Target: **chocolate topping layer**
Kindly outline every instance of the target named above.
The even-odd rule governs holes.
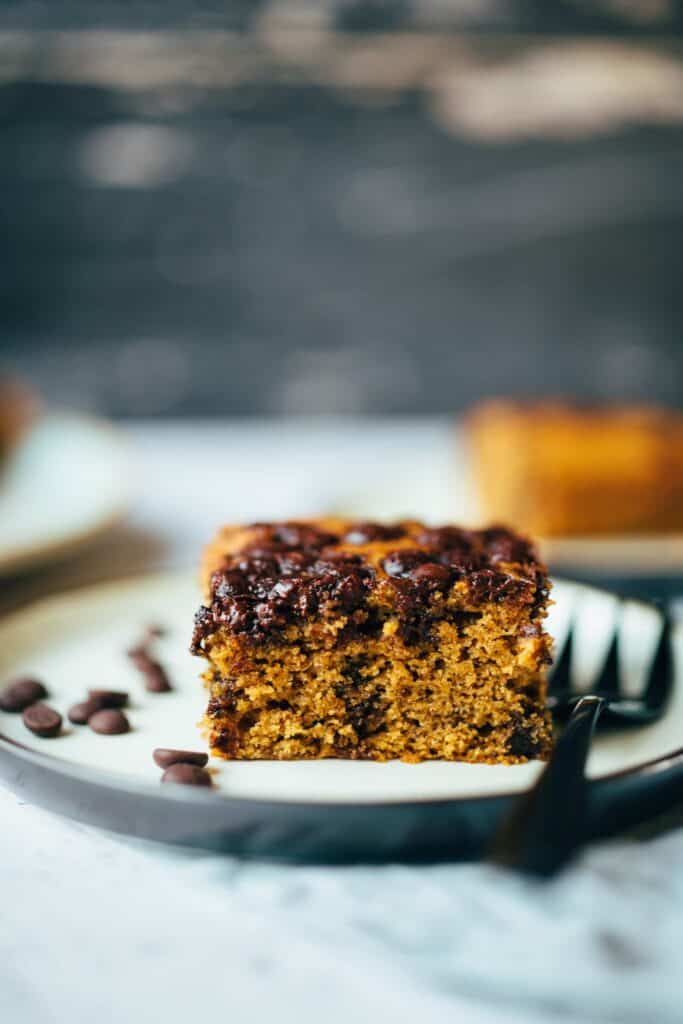
[[[491,602],[511,602],[530,605],[532,619],[548,596],[544,570],[528,540],[500,526],[475,531],[448,526],[436,529],[410,522],[389,525],[332,520],[319,523],[261,523],[233,533],[211,576],[207,603],[197,612],[192,650],[199,654],[207,637],[221,629],[263,642],[293,624],[320,616],[345,615],[352,630],[381,628],[381,612],[397,615],[404,640],[411,642],[427,638],[434,619],[475,611],[479,605]]]

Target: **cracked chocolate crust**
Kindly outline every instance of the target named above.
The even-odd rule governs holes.
[[[343,616],[346,624],[338,637],[340,641],[379,635],[388,616],[396,620],[399,637],[408,645],[427,640],[436,621],[462,621],[490,603],[525,609],[526,630],[539,635],[549,588],[545,570],[529,540],[500,525],[473,531],[454,526],[432,528],[414,520],[387,524],[331,519],[301,522],[258,523],[242,528],[225,527],[207,551],[205,561],[206,597],[196,616],[191,650],[198,655],[205,652],[208,639],[218,631],[261,646],[281,636],[287,628],[313,620]]]

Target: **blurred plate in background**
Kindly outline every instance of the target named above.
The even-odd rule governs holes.
[[[104,422],[74,414],[52,413],[39,420],[16,447],[0,479],[0,575],[10,575],[63,557],[95,538],[119,520],[125,509],[127,497],[127,462],[122,441],[114,429]]]
[[[371,491],[354,491],[338,499],[330,511],[360,519],[379,519],[417,518],[433,523],[455,521],[475,526],[483,524],[477,502],[467,447],[461,432],[457,428],[446,442],[451,448],[449,474],[425,474],[424,465],[430,462],[430,453],[409,451],[404,454],[406,465],[405,479],[411,480],[419,465],[422,469],[419,487],[411,488],[393,473],[378,477]],[[621,535],[599,536],[579,536],[538,539],[542,555],[553,571],[599,579],[621,577],[679,577],[683,572],[683,534]],[[439,465],[444,466],[444,437],[439,437]],[[437,465],[436,452],[431,452],[432,462]],[[411,456],[415,457],[415,467],[408,464]]]

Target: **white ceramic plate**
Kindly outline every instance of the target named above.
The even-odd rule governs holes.
[[[205,746],[197,728],[206,698],[198,678],[204,662],[188,653],[193,613],[198,603],[197,586],[191,575],[165,574],[101,586],[41,602],[0,624],[0,680],[30,673],[45,681],[50,691],[50,702],[65,715],[65,735],[53,740],[38,739],[25,729],[20,716],[0,713],[0,731],[9,738],[80,767],[100,769],[128,779],[156,784],[160,774],[150,755],[156,746],[201,749]],[[315,762],[212,762],[218,793],[223,797],[291,802],[370,803],[388,801],[449,799],[511,793],[527,788],[539,769],[538,763],[510,766],[431,762],[420,764],[327,761]],[[566,582],[557,582],[549,627],[560,639],[571,613],[577,615],[577,685],[588,687],[608,643],[615,606],[614,598],[604,592]],[[651,728],[597,737],[590,762],[590,774],[595,777],[623,770],[657,758],[681,745],[683,734],[683,685],[678,685],[666,717]],[[130,734],[107,738],[66,722],[67,707],[84,697],[89,687],[124,689],[132,694]],[[625,683],[634,694],[641,687],[661,624],[654,609],[636,602],[628,604],[623,626]],[[158,656],[169,672],[175,689],[169,694],[146,694],[140,677],[125,654],[147,623],[160,623],[169,631],[158,643]]]
[[[75,414],[53,413],[42,417],[18,444],[0,475],[0,575],[8,575],[63,557],[113,525],[123,514],[127,498],[127,462],[123,443],[116,432],[105,423]]]
[[[121,688],[131,692],[131,734],[99,737],[86,728],[67,725],[63,735],[52,740],[36,738],[24,728],[20,716],[0,713],[0,777],[22,797],[83,822],[133,836],[243,854],[320,861],[471,858],[481,856],[518,791],[530,785],[541,765],[492,766],[434,762],[419,764],[340,762],[210,762],[217,786],[211,790],[158,784],[160,772],[150,757],[155,746],[202,748],[197,726],[205,701],[198,678],[202,663],[188,654],[189,635],[198,597],[194,575],[165,574],[105,585],[44,601],[0,623],[0,681],[27,672],[43,678],[50,689],[50,702],[63,713],[91,687]],[[683,787],[683,681],[681,677],[681,631],[674,637],[678,655],[674,694],[664,719],[648,728],[597,737],[590,760],[590,810],[586,835],[596,837],[614,834],[669,807]],[[616,603],[607,592],[565,582],[556,583],[550,627],[560,639],[571,616],[577,627],[576,684],[589,686],[610,638]],[[622,623],[624,681],[632,693],[641,687],[662,621],[653,607],[629,602]],[[158,656],[170,673],[175,690],[167,694],[147,694],[124,652],[148,623],[162,624],[169,632],[158,644]]]

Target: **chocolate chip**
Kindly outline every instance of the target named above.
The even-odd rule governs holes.
[[[122,708],[127,704],[129,696],[127,692],[101,689],[89,689],[89,699],[99,702],[101,708]]]
[[[202,604],[194,616],[194,623],[190,646],[190,653],[197,655],[202,653],[206,638],[215,628],[213,624],[212,609]]]
[[[25,726],[36,735],[45,738],[52,738],[58,735],[62,726],[62,716],[55,710],[44,703],[35,703],[24,709],[22,717]]]
[[[476,532],[453,526],[445,526],[447,527],[429,528],[425,529],[417,538],[417,543],[435,551],[441,551],[447,549],[455,549],[470,550],[476,541]]]
[[[167,631],[165,627],[157,624],[151,624],[146,627],[145,634],[146,638],[153,639],[161,638],[167,635]]]
[[[535,552],[529,541],[525,538],[513,533],[505,527],[494,526],[482,531],[481,535],[490,561],[494,565],[499,562],[518,563],[529,563],[535,561]]]
[[[140,663],[145,664],[150,658],[150,656],[146,644],[142,642],[126,650],[127,655],[133,662],[136,666],[140,667]]]
[[[172,687],[165,671],[159,663],[150,659],[146,667],[142,670],[145,676],[145,687],[148,692],[161,693],[171,691]]]
[[[220,573],[220,578],[215,587],[215,593],[218,598],[222,600],[244,594],[248,589],[247,579],[243,573],[237,570],[227,570]]]
[[[83,725],[87,724],[92,715],[106,706],[97,698],[91,697],[85,701],[80,702],[72,706],[68,711],[67,716],[70,722],[77,725]]]
[[[169,692],[172,688],[166,672],[158,662],[153,659],[144,647],[131,648],[128,653],[136,666],[145,677],[145,689],[149,692],[161,693]]]
[[[203,768],[208,762],[208,754],[204,752],[198,752],[168,748],[156,748],[153,752],[153,758],[156,764],[164,770],[175,764],[181,764],[194,765]]]
[[[121,691],[91,689],[87,699],[72,706],[68,712],[69,721],[77,725],[87,724],[92,716],[97,712],[106,709],[116,709],[125,706],[128,700],[128,693]]]
[[[161,783],[176,783],[184,785],[188,785],[208,787],[212,785],[211,777],[205,769],[194,764],[182,763],[174,763],[165,770],[161,778]]]
[[[507,741],[507,746],[509,753],[513,756],[530,758],[534,758],[538,753],[540,748],[538,742],[532,738],[530,731],[525,727],[521,725],[516,725]]]
[[[262,551],[250,549],[250,553],[237,558],[232,568],[246,574],[247,580],[254,581],[266,577],[272,577],[278,573],[278,558],[270,550]],[[309,562],[312,556],[297,552],[305,561]],[[296,553],[294,552],[286,551],[285,558]],[[226,566],[227,571],[232,571],[229,566]]]
[[[445,587],[449,584],[451,575],[448,568],[438,563],[433,562],[429,562],[413,568],[410,573],[411,578],[419,582],[431,583],[436,585]]]
[[[253,524],[252,528],[254,532],[252,541],[245,550],[249,550],[253,554],[257,551],[271,552],[282,549],[319,550],[326,546],[335,544],[338,540],[338,536],[306,523],[287,522],[283,523],[261,523]]]
[[[281,574],[286,576],[300,573],[306,569],[314,560],[314,556],[297,551],[289,551],[277,556],[277,566]]]
[[[377,541],[385,541],[399,539],[405,536],[405,528],[401,525],[385,525],[374,522],[359,522],[352,525],[343,538],[344,542],[354,545],[361,545]]]
[[[29,706],[47,697],[47,690],[43,684],[32,678],[24,677],[13,680],[0,691],[0,709],[7,712],[20,712]]]
[[[390,553],[383,561],[382,565],[386,573],[391,577],[402,577],[411,574],[417,566],[421,565],[430,561],[429,556],[417,549],[401,549]]]
[[[289,701],[285,700],[268,700],[266,705],[269,710],[280,710],[287,711],[291,710],[291,705]]]
[[[526,579],[515,577],[507,573],[494,571],[488,569],[471,572],[468,578],[468,583],[471,599],[477,603],[486,602],[500,602],[510,599],[520,599],[526,594],[531,595],[534,589],[534,583]]]
[[[130,730],[130,725],[128,720],[124,713],[117,709],[102,709],[92,714],[87,723],[93,731],[99,734],[108,735],[114,735],[126,733]]]

